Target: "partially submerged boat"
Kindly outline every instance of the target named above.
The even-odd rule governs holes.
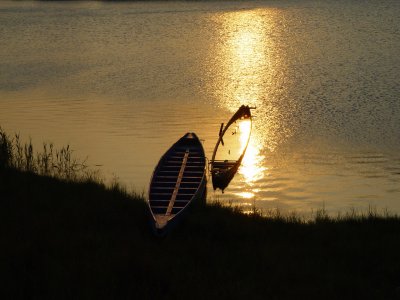
[[[204,150],[201,142],[195,133],[186,133],[183,137],[178,140],[161,158],[153,173],[149,189],[148,203],[151,214],[152,227],[157,235],[164,235],[181,217],[193,203],[199,202],[205,198],[206,190],[206,160]]]
[[[252,123],[251,109],[255,108],[243,105],[238,110],[231,118],[226,125],[222,123],[220,128],[219,137],[213,152],[212,158],[210,163],[211,167],[212,182],[214,190],[218,188],[223,191],[229,184],[238,170],[239,166],[240,166],[246,151],[250,138]],[[217,159],[218,152],[222,152],[220,148],[225,148],[224,138],[227,132],[232,132],[232,136],[240,133],[237,128],[233,128],[237,121],[243,121],[243,120],[247,121],[245,136],[240,138],[236,146],[236,154],[233,150],[231,156],[231,150],[226,150],[229,155],[225,155],[225,157]]]

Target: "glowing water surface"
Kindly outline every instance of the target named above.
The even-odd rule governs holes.
[[[209,199],[235,204],[251,209],[252,205],[264,209],[276,208],[306,212],[325,206],[329,212],[374,206],[400,213],[400,103],[399,98],[400,50],[400,2],[388,0],[354,1],[280,1],[183,3],[122,3],[80,2],[76,3],[0,2],[0,125],[9,132],[20,132],[23,138],[31,137],[39,148],[43,141],[52,141],[61,146],[70,143],[79,158],[88,156],[90,166],[99,165],[106,178],[118,177],[120,181],[139,190],[146,190],[154,167],[160,157],[176,140],[189,131],[195,131],[202,139],[209,159],[216,144],[220,123],[227,121],[241,104],[256,106],[249,145],[238,173],[224,193],[214,192],[209,184]],[[238,130],[246,135],[246,124]]]

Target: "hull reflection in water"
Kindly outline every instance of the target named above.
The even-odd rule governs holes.
[[[242,161],[249,143],[252,123],[251,112],[252,107],[242,105],[225,126],[221,124],[218,141],[214,149],[211,161],[211,169],[212,181],[214,190],[219,188],[223,191],[229,184],[238,170],[239,167]]]

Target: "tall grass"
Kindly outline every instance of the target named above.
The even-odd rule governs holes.
[[[0,126],[0,170],[10,168],[65,180],[74,181],[88,181],[104,184],[97,171],[91,170],[86,164],[86,160],[79,160],[73,156],[73,150],[68,145],[57,150],[52,143],[43,143],[43,148],[39,151],[35,151],[31,139],[27,143],[22,143],[19,134],[10,137]],[[291,224],[305,224],[314,223],[318,224],[348,222],[361,222],[382,219],[391,219],[398,220],[399,216],[386,210],[378,211],[375,207],[369,206],[367,211],[363,211],[352,209],[343,213],[338,213],[336,216],[328,213],[324,206],[321,209],[311,212],[311,216],[307,217],[295,212],[283,212],[278,209],[259,209],[254,202],[249,211],[245,211],[242,207],[233,205],[232,203],[224,204],[217,199],[208,199],[208,206],[216,208],[220,208],[224,207],[230,210],[235,214],[246,215],[254,219],[267,219],[273,222]],[[144,199],[143,193],[129,192],[125,188],[115,177],[109,184],[110,190],[133,196],[139,198]]]
[[[392,221],[399,221],[400,217],[397,213],[389,211],[387,208],[378,210],[376,206],[369,205],[367,209],[360,209],[352,208],[345,211],[340,211],[336,213],[327,211],[324,205],[321,209],[311,210],[309,214],[296,211],[283,211],[278,208],[257,208],[254,202],[249,210],[239,205],[234,205],[231,201],[227,204],[217,199],[212,199],[207,202],[207,206],[218,210],[222,210],[226,209],[237,215],[245,215],[251,219],[282,224],[301,225],[321,225],[328,224],[351,223],[359,223],[372,222],[381,220]]]
[[[69,146],[56,150],[52,144],[44,144],[40,152],[35,152],[31,141],[22,145],[19,135],[10,137],[0,128],[0,247],[2,287],[0,291],[0,299],[94,299],[98,298],[125,299],[327,299],[400,299],[400,220],[387,212],[382,216],[373,206],[363,213],[355,209],[331,218],[324,208],[315,212],[313,221],[293,213],[284,213],[277,209],[262,211],[254,206],[247,216],[239,206],[228,207],[216,201],[192,210],[191,215],[167,237],[161,240],[152,237],[146,214],[147,208],[142,196],[135,197],[125,192],[116,179],[108,187],[94,182],[77,182],[73,179],[85,178],[87,171],[86,164],[73,158],[73,153]],[[71,180],[58,180],[48,176]]]
[[[2,129],[0,126],[0,169],[8,168],[12,165],[13,157],[13,150],[12,152],[13,147],[12,142],[8,136]]]
[[[88,179],[94,177],[94,172],[87,169],[86,160],[79,160],[73,156],[73,150],[68,145],[59,149],[55,149],[53,144],[43,143],[43,148],[39,151],[35,151],[31,139],[27,143],[22,143],[19,134],[15,134],[13,137],[9,136],[0,126],[0,169],[14,168],[21,171],[25,171],[35,173],[41,175],[59,178],[59,179],[74,180]]]

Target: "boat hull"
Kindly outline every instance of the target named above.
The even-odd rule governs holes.
[[[242,105],[238,110],[231,118],[225,126],[221,125],[219,136],[217,143],[214,149],[211,161],[211,169],[212,181],[214,190],[219,189],[223,191],[229,184],[234,177],[238,170],[240,166],[244,156],[250,139],[251,127],[252,123],[251,112],[251,107]],[[250,120],[250,126],[248,135],[245,146],[239,156],[236,160],[216,160],[216,156],[219,148],[221,145],[224,146],[224,137],[226,133],[237,120],[241,120],[243,119]]]
[[[205,196],[206,190],[206,161],[203,146],[195,133],[187,133],[180,139],[162,156],[153,173],[149,189],[148,205],[151,217],[152,227],[156,235],[164,235],[169,232],[195,203],[201,203]]]
[[[238,161],[232,166],[225,169],[220,169],[216,170],[214,167],[212,171],[211,170],[213,189],[215,190],[219,188],[223,191],[224,191],[226,187],[227,187],[234,177],[237,172],[239,167],[241,163],[241,161],[242,160]]]

